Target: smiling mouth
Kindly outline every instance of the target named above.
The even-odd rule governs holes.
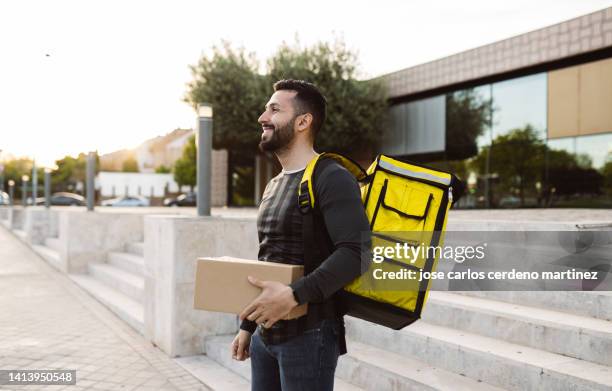
[[[273,132],[274,130],[274,126],[270,125],[263,125],[262,128],[262,134],[265,134],[267,132]]]

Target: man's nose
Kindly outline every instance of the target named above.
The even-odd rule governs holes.
[[[268,121],[268,119],[265,111],[259,116],[258,121],[261,125],[262,124]]]

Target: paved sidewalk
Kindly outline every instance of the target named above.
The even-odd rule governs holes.
[[[0,369],[76,369],[77,385],[67,386],[12,386],[0,385],[0,389],[74,390],[209,390],[204,385],[119,319],[102,305],[83,291],[64,275],[54,270],[8,231],[0,226]]]

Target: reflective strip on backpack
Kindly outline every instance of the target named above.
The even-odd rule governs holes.
[[[448,186],[451,184],[451,178],[446,178],[437,176],[429,173],[410,170],[406,168],[399,167],[385,160],[381,159],[377,164],[383,169],[407,176],[426,180],[436,182]]]

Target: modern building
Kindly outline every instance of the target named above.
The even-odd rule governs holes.
[[[427,63],[381,76],[388,86],[390,97],[390,123],[385,132],[380,152],[404,159],[454,171],[468,183],[468,196],[462,200],[462,207],[561,207],[565,206],[612,207],[612,7],[594,13]]]

